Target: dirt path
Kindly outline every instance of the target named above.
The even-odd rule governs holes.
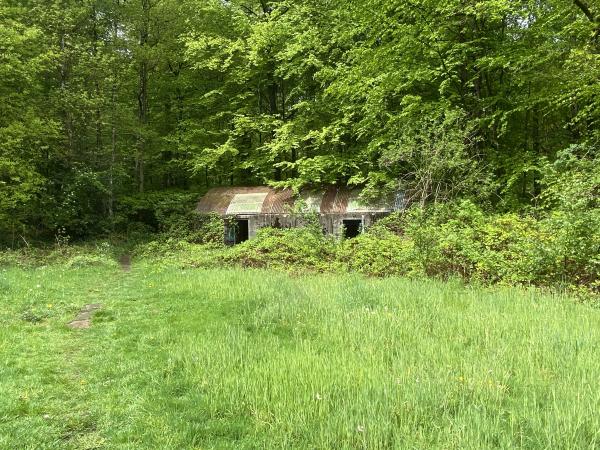
[[[131,256],[129,253],[125,253],[119,258],[119,262],[123,271],[128,272],[131,270]]]
[[[73,329],[86,329],[91,327],[91,320],[94,313],[102,308],[102,304],[89,304],[82,307],[78,314],[72,321],[67,324],[67,326]],[[125,272],[129,272],[131,269],[131,256],[129,253],[125,253],[119,258],[119,262],[122,270]]]

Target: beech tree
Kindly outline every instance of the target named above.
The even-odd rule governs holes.
[[[151,208],[148,197],[182,191],[198,193],[210,186],[267,183],[277,187],[314,188],[331,183],[361,188],[366,198],[402,188],[418,204],[465,196],[493,209],[517,211],[541,204],[548,186],[549,166],[567,151],[585,167],[598,156],[600,137],[600,7],[586,0],[411,0],[407,2],[384,0],[179,0],[5,0],[0,7],[0,225],[4,243],[22,242],[33,236],[50,238],[63,228],[69,235],[82,237],[124,227],[134,211]]]

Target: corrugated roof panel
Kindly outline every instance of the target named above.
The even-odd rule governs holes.
[[[333,207],[337,193],[337,188],[333,187],[330,187],[325,191],[321,205],[321,210],[319,211],[323,214],[328,214],[333,212]]]
[[[227,209],[226,214],[230,215],[233,214],[258,214],[262,212],[263,204],[268,194],[269,193],[246,193],[242,194],[236,194],[232,199]]]
[[[226,188],[215,188],[206,193],[199,202],[197,209],[198,212],[206,214],[211,213],[216,213],[221,215],[225,214],[232,199],[235,194]]]
[[[282,190],[271,190],[267,196],[263,204],[262,213],[267,214],[284,214],[289,212],[295,201],[293,191],[289,189],[284,189]]]
[[[332,204],[330,213],[335,214],[343,214],[347,212],[347,208],[349,200],[351,195],[351,191],[344,189],[336,189],[336,195],[334,200]]]
[[[197,210],[202,213],[216,213],[221,215],[232,214],[286,214],[294,204],[295,200],[293,193],[290,189],[277,190],[264,186],[257,186],[253,187],[224,187],[211,189],[199,201]],[[299,196],[306,204],[308,210],[325,214],[367,213],[390,212],[395,209],[393,202],[382,201],[371,203],[364,203],[359,200],[359,190],[352,191],[346,188],[339,188],[331,186],[324,191],[305,191]],[[398,193],[396,203],[402,197]]]

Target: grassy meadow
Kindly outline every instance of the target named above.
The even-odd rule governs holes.
[[[183,269],[140,262],[127,273],[115,267],[67,268],[59,264],[36,269],[0,268],[0,449],[258,449],[279,448],[316,449],[351,448],[387,449],[438,448],[468,449],[499,448],[560,449],[600,447],[600,357],[600,311],[562,298],[519,289],[477,289],[449,283],[390,278],[378,281],[354,275],[290,276],[279,272],[233,269]],[[102,303],[88,330],[72,330],[66,326],[84,304]]]

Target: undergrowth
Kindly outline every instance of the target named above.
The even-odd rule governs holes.
[[[234,247],[225,247],[223,243],[223,220],[217,216],[195,217],[193,226],[177,222],[168,231],[121,245],[104,242],[80,246],[58,245],[44,250],[31,248],[0,253],[0,265],[41,265],[62,262],[71,267],[112,264],[123,253],[130,253],[136,261],[147,260],[154,264],[175,265],[182,267],[221,267],[270,268],[292,272],[326,272],[337,273],[354,272],[374,277],[401,276],[443,279],[458,277],[467,282],[488,285],[497,284],[535,286],[576,292],[583,297],[596,296],[600,291],[600,215],[589,211],[583,220],[580,215],[556,211],[541,217],[513,214],[487,214],[471,202],[464,202],[413,209],[397,213],[381,220],[364,233],[353,239],[338,239],[323,235],[317,221],[307,220],[306,227],[290,229],[262,228],[254,238]]]

